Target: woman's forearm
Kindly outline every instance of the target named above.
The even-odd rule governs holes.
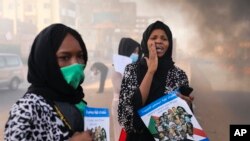
[[[148,97],[148,96],[152,82],[154,73],[148,71],[145,75],[139,88],[141,93],[142,99],[142,104],[144,105]]]

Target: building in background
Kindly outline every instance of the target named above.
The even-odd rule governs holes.
[[[52,0],[54,1],[46,0],[40,1],[18,0],[0,0],[0,18],[1,22],[0,27],[1,28],[0,33],[0,43],[11,44],[17,44],[21,48],[19,53],[25,61],[26,60],[30,49],[31,44],[35,36],[39,32],[45,27],[52,23],[63,23],[76,29],[76,6],[77,4],[75,0]],[[0,49],[1,51],[1,46]]]
[[[38,0],[34,1],[24,0],[0,0],[0,21],[1,19],[0,28],[4,30],[0,30],[0,42],[16,44],[21,48],[19,53],[22,57],[24,61],[26,60],[32,43],[36,35],[45,27],[53,23],[62,23],[74,28],[81,33],[88,48],[90,58],[94,61],[104,60],[111,61],[112,59],[111,54],[116,53],[120,39],[123,37],[130,37],[140,42],[143,32],[148,25],[149,24],[156,20],[164,20],[164,17],[138,17],[136,3],[130,1],[108,0],[104,2],[99,0],[46,0]]]
[[[109,54],[116,53],[120,39],[127,36],[127,37],[138,38],[138,34],[135,32],[136,24],[136,4],[133,2],[121,2],[117,0],[107,0],[101,4],[100,0],[83,0],[79,2],[77,16],[77,23],[78,29],[83,35],[86,40],[90,54],[90,57],[93,57],[93,59],[100,58],[106,59],[111,61],[112,56]],[[99,60],[94,60],[97,61]]]

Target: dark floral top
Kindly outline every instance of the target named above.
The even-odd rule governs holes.
[[[136,132],[138,131],[135,131],[141,128],[140,122],[140,118],[137,113],[137,110],[142,107],[141,102],[141,94],[139,89],[138,78],[137,74],[138,64],[134,63],[135,64],[129,64],[126,68],[124,74],[124,76],[122,81],[120,94],[119,98],[118,113],[118,117],[119,123],[123,126],[127,133]],[[166,83],[165,87],[164,92],[165,93],[172,91],[181,86],[185,85],[189,85],[187,76],[185,72],[179,68],[175,66],[169,70],[166,77]]]

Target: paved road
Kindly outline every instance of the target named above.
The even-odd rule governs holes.
[[[250,93],[238,92],[215,91],[213,92],[200,94],[200,96],[196,96],[195,103],[196,107],[195,110],[195,114],[200,122],[201,125],[207,134],[211,141],[228,141],[229,139],[229,125],[232,124],[250,124],[250,111],[249,107]]]
[[[229,141],[229,124],[250,124],[250,93],[244,92],[235,92],[217,91],[213,91],[207,88],[200,87],[194,91],[195,99],[194,103],[195,107],[194,111],[196,116],[202,127],[204,129],[211,141]],[[85,98],[88,102],[90,106],[102,107],[106,107],[111,108],[112,92],[112,88],[110,80],[108,80],[104,94],[96,94],[97,86],[98,88],[98,83],[95,83],[84,86],[85,90],[86,97]],[[1,112],[0,119],[0,140],[3,140],[2,136],[4,125],[7,119],[9,109],[14,102],[20,97],[21,97],[26,90],[23,88],[17,91],[0,90],[0,114]],[[113,141],[113,133],[112,124],[111,125],[111,141]],[[112,117],[110,122],[112,123]]]

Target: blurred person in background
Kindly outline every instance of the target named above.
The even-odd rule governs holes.
[[[118,121],[126,131],[127,135],[127,141],[154,141],[154,137],[149,131],[138,114],[138,110],[154,101],[163,96],[167,93],[174,90],[179,88],[181,86],[188,86],[189,84],[187,76],[185,72],[173,64],[172,56],[173,44],[172,33],[167,25],[160,21],[156,21],[148,26],[144,32],[142,38],[141,44],[142,52],[144,56],[138,63],[133,63],[126,66],[121,86],[118,109]],[[185,100],[188,104],[192,104],[193,96],[185,96],[181,94],[178,94],[179,97]]]
[[[115,141],[118,141],[120,137],[120,140],[124,140],[126,134],[123,129],[123,131],[121,135],[122,127],[119,125],[118,120],[118,111],[117,113],[118,108],[119,96],[121,87],[121,83],[123,75],[119,72],[118,72],[113,69],[112,74],[111,81],[112,79],[113,90],[112,109],[113,122],[114,132],[114,137]],[[132,62],[132,63],[136,63],[139,59],[139,54],[140,44],[134,40],[130,38],[122,38],[120,41],[118,50],[118,54],[124,56],[131,58]]]
[[[102,94],[104,91],[105,83],[107,76],[108,72],[108,68],[104,63],[100,62],[96,62],[92,64],[90,70],[95,76],[99,74],[100,74],[99,88],[98,89],[97,93]]]
[[[4,140],[8,141],[27,140],[44,140],[57,141],[61,140],[80,141],[92,141],[91,132],[87,131],[84,131],[83,110],[87,103],[83,100],[84,96],[83,90],[81,84],[84,80],[84,70],[87,64],[88,58],[86,47],[80,34],[75,30],[62,24],[52,24],[40,32],[35,39],[32,46],[28,60],[28,82],[31,84],[24,96],[17,101],[12,107],[5,127],[4,136]]]

